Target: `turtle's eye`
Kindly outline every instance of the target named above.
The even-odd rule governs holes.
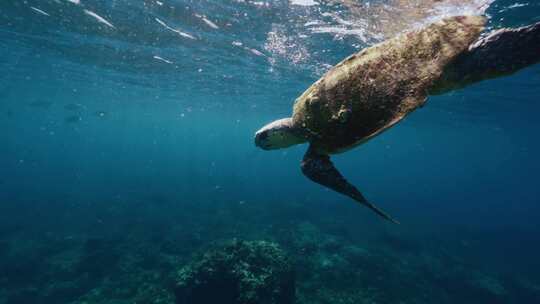
[[[260,132],[256,133],[255,138],[255,145],[264,149],[268,147],[269,141],[268,143],[268,138],[269,136],[268,131],[262,131],[264,132]]]
[[[259,133],[258,136],[259,141],[263,141],[267,139],[268,137],[268,132],[261,132],[263,133]]]

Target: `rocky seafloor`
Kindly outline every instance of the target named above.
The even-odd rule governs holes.
[[[196,277],[206,270],[217,271],[225,264],[226,281],[238,280],[244,284],[240,292],[245,299],[255,299],[259,294],[270,300],[220,301],[224,303],[372,304],[377,303],[419,304],[424,303],[540,303],[540,282],[534,272],[510,271],[511,267],[491,267],[478,263],[466,253],[473,247],[464,240],[439,240],[432,238],[414,238],[404,232],[406,227],[382,231],[367,239],[358,239],[355,232],[345,229],[349,224],[311,214],[300,205],[284,204],[282,208],[267,209],[265,204],[186,205],[183,211],[165,202],[134,207],[126,203],[117,203],[99,214],[89,214],[97,206],[88,206],[76,212],[34,208],[17,216],[5,217],[0,234],[0,304],[60,303],[77,304],[190,303],[189,299],[180,299],[178,286],[190,284],[210,294],[217,291],[204,283],[221,274],[211,273],[203,283]],[[282,268],[284,261],[290,264],[290,269]],[[35,213],[42,216],[31,217]]]

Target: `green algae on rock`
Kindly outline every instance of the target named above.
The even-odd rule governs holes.
[[[177,304],[195,304],[210,303],[233,304],[293,304],[295,299],[295,276],[293,268],[289,260],[277,244],[263,241],[245,241],[233,240],[223,245],[210,250],[181,269],[178,274],[175,292]]]

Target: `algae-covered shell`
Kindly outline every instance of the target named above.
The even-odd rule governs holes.
[[[297,128],[301,128],[312,144],[319,150],[326,153],[338,153],[346,150],[373,137],[399,121],[409,113],[424,103],[432,84],[441,77],[444,68],[478,38],[485,24],[485,18],[478,16],[460,16],[445,19],[420,29],[403,34],[350,56],[331,69],[296,100],[293,111],[293,123]]]

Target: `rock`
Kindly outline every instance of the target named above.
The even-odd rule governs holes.
[[[85,273],[94,279],[100,279],[105,277],[116,269],[122,260],[122,258],[118,247],[119,241],[113,239],[91,238],[84,243],[80,258],[75,268],[78,273]]]
[[[276,244],[263,241],[257,241],[251,242],[234,240],[210,250],[181,269],[178,274],[175,288],[176,304],[204,304],[209,303],[232,304],[293,304],[295,297],[295,277],[292,265],[281,249]]]

